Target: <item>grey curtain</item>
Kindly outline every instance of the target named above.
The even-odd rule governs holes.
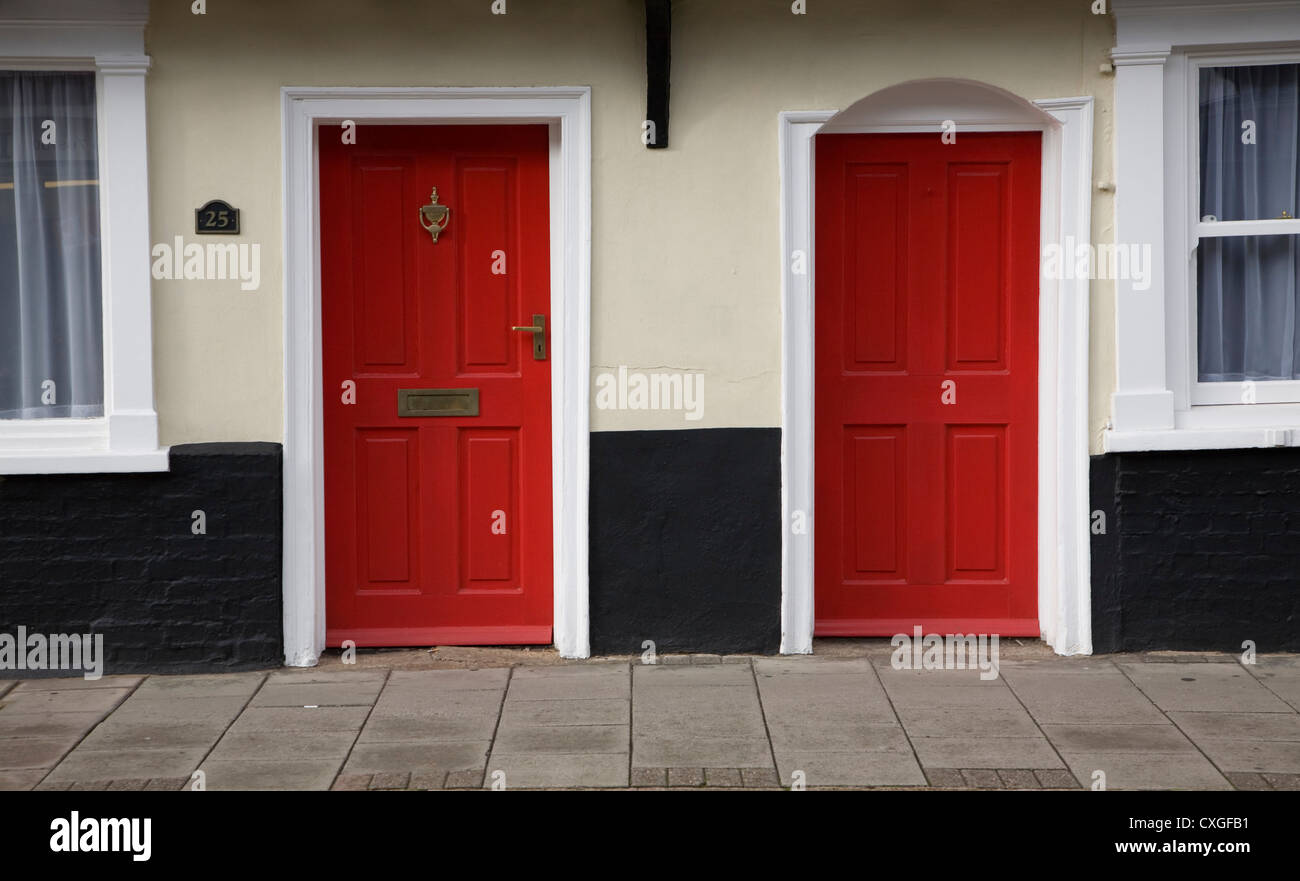
[[[1200,70],[1200,214],[1225,221],[1279,218],[1284,212],[1296,217],[1300,180],[1300,64],[1206,68]],[[1297,280],[1300,276],[1300,248],[1295,235],[1201,238],[1198,250],[1198,328],[1199,376],[1201,381],[1283,380],[1300,379],[1300,312],[1297,308]],[[1255,144],[1243,144],[1243,122],[1255,124]]]
[[[103,416],[103,363],[98,168],[96,150],[95,83],[93,73],[0,71],[0,419]],[[54,144],[41,141],[52,121]]]

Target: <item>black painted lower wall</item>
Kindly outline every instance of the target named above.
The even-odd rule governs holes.
[[[282,663],[281,520],[281,448],[275,443],[177,445],[167,474],[0,476],[0,633],[103,633],[106,673],[218,671],[272,667]],[[775,653],[780,643],[780,430],[773,428],[592,433],[591,443],[590,550],[590,636],[594,653],[638,654],[649,639],[659,652]],[[1104,515],[1105,531],[1092,534],[1093,650],[1101,652],[1165,649],[1238,651],[1250,639],[1260,651],[1300,651],[1300,449],[1110,454],[1092,458],[1092,509]],[[207,534],[194,534],[192,511],[204,510]],[[0,677],[38,675],[30,671],[0,670]]]
[[[269,443],[227,443],[172,446],[169,473],[0,476],[0,633],[15,634],[21,625],[30,633],[103,633],[106,673],[224,671],[282,665],[281,519],[282,513],[281,446]],[[207,534],[195,534],[193,511],[204,511]],[[35,673],[0,670],[0,677],[31,676]]]
[[[1245,450],[1127,453],[1093,457],[1091,465],[1091,492],[1094,523],[1100,511],[1105,517],[1105,534],[1094,531],[1091,540],[1093,639],[1095,652],[1165,649],[1241,652],[1244,640],[1254,641],[1257,651],[1300,651],[1300,449],[1255,449]]]
[[[640,654],[646,640],[654,641],[657,652],[775,653],[780,645],[781,559],[780,430],[773,428],[600,432],[591,434],[590,519],[590,632],[593,653]]]

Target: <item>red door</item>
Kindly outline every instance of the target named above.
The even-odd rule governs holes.
[[[552,535],[549,351],[535,353],[534,344],[550,337],[511,329],[534,325],[534,314],[549,318],[548,133],[546,126],[372,126],[358,126],[354,143],[344,144],[338,127],[320,129],[320,168],[327,644],[388,645],[550,643],[552,616]]]
[[[961,133],[948,145],[936,134],[818,135],[816,141],[815,633],[824,636],[887,636],[921,627],[926,632],[1037,635],[1037,359],[1040,137],[1039,133]]]

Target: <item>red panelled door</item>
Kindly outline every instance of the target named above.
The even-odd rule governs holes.
[[[535,334],[511,329],[549,316],[548,133],[546,126],[370,126],[358,126],[354,143],[343,144],[339,126],[320,131],[320,196],[324,418],[327,643],[369,645],[551,643],[552,555],[550,361],[534,358]],[[437,209],[421,216],[436,186],[437,204],[451,209],[436,242],[426,226],[442,225]]]
[[[815,633],[824,636],[882,636],[913,631],[1037,636],[1037,361],[1040,137],[1039,133],[959,133],[954,144],[935,134],[836,134],[816,136]]]

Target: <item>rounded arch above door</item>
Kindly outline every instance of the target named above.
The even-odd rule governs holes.
[[[974,80],[955,78],[933,78],[911,81],[886,87],[859,100],[833,116],[819,129],[819,133],[859,131],[865,128],[915,128],[929,125],[938,126],[946,120],[954,121],[959,128],[988,126],[1007,127],[1054,127],[1060,124],[1055,118],[1030,101],[998,87]]]

